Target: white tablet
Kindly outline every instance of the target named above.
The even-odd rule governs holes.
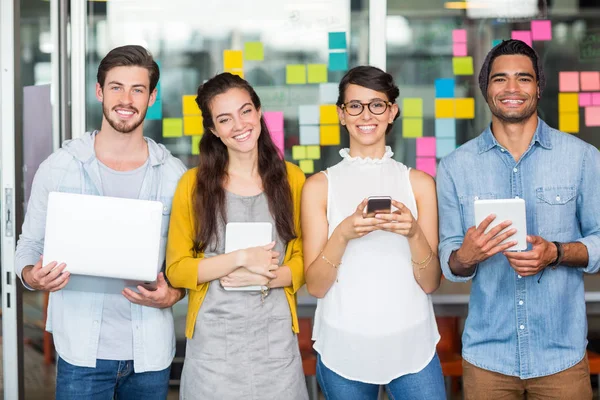
[[[504,240],[502,243],[517,240],[517,244],[507,249],[507,251],[522,251],[527,249],[526,237],[527,233],[525,200],[521,199],[495,199],[493,200],[474,200],[475,226],[479,226],[484,219],[491,214],[495,214],[497,216],[488,227],[486,232],[504,221],[508,220],[512,221],[512,224],[502,232],[516,227],[517,232],[512,236]]]
[[[225,240],[225,253],[229,253],[233,251],[254,247],[268,245],[272,240],[272,224],[267,222],[231,222],[226,225]],[[246,286],[244,287],[224,287],[225,290],[232,291],[259,291],[267,288],[259,286]]]

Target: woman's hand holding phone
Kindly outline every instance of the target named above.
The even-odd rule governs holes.
[[[274,241],[267,245],[248,248],[240,251],[241,258],[239,265],[244,266],[248,271],[273,279],[277,277],[272,271],[277,269],[279,266],[279,252],[273,250],[275,243]]]
[[[392,204],[397,210],[390,213],[379,213],[374,216],[380,221],[379,228],[382,230],[399,234],[411,238],[421,229],[411,212],[404,204],[395,200],[392,200]]]
[[[344,219],[336,229],[339,229],[342,237],[346,242],[352,239],[359,238],[371,232],[379,229],[378,226],[379,221],[375,218],[364,216],[364,212],[367,205],[367,199],[364,199],[358,206],[353,214]]]

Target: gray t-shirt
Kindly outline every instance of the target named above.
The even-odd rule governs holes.
[[[105,294],[104,298],[102,319],[101,323],[97,359],[112,360],[133,360],[133,332],[131,318],[131,303],[121,294]],[[114,171],[98,161],[103,192],[105,196],[125,198],[138,199],[142,184],[149,164],[147,160],[141,167],[130,171]]]

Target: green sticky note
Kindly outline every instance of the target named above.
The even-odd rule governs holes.
[[[259,61],[264,61],[264,50],[262,42],[246,42],[244,45],[244,57],[246,60]]]
[[[419,118],[402,118],[402,134],[403,138],[419,138],[423,136],[423,119]]]
[[[306,84],[306,65],[286,65],[286,84]]]
[[[292,147],[292,158],[293,160],[297,160],[306,159],[307,157],[306,146],[296,145]]]
[[[327,64],[308,64],[308,83],[326,83],[328,79],[327,68]]]
[[[166,138],[181,137],[183,134],[183,118],[163,118],[163,137]]]
[[[317,160],[321,158],[320,146],[316,145],[309,145],[311,146],[306,146],[306,158],[313,160]]]
[[[412,117],[423,118],[423,98],[405,98],[403,101],[403,107],[401,115],[404,117]]]
[[[199,155],[200,153],[199,148],[199,144],[202,137],[202,135],[195,135],[197,136],[192,136],[191,143],[191,154],[194,155]]]
[[[473,59],[470,55],[466,57],[453,57],[453,71],[454,75],[473,75],[474,71],[473,66]]]
[[[306,174],[310,174],[314,173],[314,164],[313,160],[300,160],[299,162],[299,166],[302,171]]]

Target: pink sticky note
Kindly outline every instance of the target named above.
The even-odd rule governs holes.
[[[559,72],[559,92],[579,92],[579,72],[566,72],[562,71],[564,72]]]
[[[436,176],[436,158],[434,157],[417,157],[416,160],[416,168],[429,174],[434,177]]]
[[[453,42],[456,43],[466,43],[467,41],[467,33],[466,29],[456,29],[452,31]]]
[[[454,43],[453,46],[453,56],[456,57],[460,57],[467,56],[467,44],[465,43]]]
[[[586,107],[591,106],[593,105],[592,100],[592,93],[579,93],[579,106],[582,107]]]
[[[278,132],[283,132],[283,123],[284,121],[283,116],[283,112],[275,111],[263,111],[263,117],[269,131]]]
[[[592,105],[596,106],[600,106],[600,93],[593,93],[592,96]]]
[[[596,106],[598,107],[586,107],[585,110],[585,125],[589,127],[595,127],[600,126],[600,106]]]
[[[436,153],[436,137],[422,137],[416,139],[416,157],[435,157]]]
[[[596,91],[600,90],[600,72],[596,71],[590,72],[580,72],[581,90],[584,91]]]
[[[269,132],[271,136],[272,140],[277,148],[280,150],[280,155],[282,159],[284,155],[284,132],[282,131],[274,131],[270,129]]]
[[[520,40],[532,47],[532,35],[531,31],[515,30],[516,31],[512,31],[511,36],[512,39]]]
[[[534,20],[536,21],[531,21],[531,25],[532,39],[536,41],[550,41],[552,38],[552,26],[550,20]]]

